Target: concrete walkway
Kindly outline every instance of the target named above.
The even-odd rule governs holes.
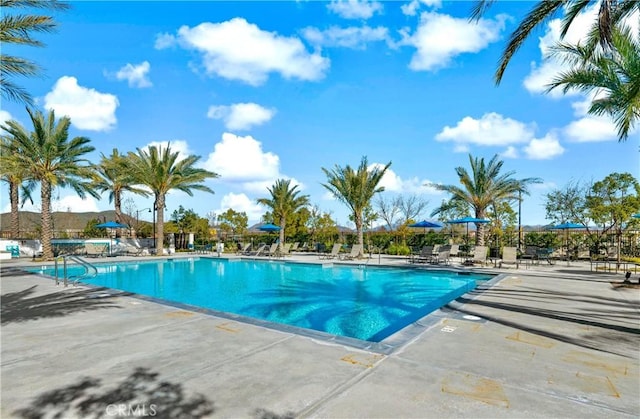
[[[502,279],[488,289],[477,290],[421,320],[423,331],[388,355],[166,305],[102,289],[56,286],[52,280],[23,273],[16,268],[32,263],[22,260],[2,262],[1,293],[1,418],[59,417],[64,418],[151,416],[165,418],[282,418],[305,417],[336,418],[442,418],[446,417],[529,418],[637,418],[640,414],[640,289],[612,287],[611,281],[621,282],[624,275],[589,272],[589,265],[563,264],[504,270]],[[408,264],[400,258],[380,258],[380,264]],[[295,260],[317,262],[316,255],[295,255]],[[369,264],[378,264],[375,255]]]

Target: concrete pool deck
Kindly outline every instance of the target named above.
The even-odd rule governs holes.
[[[526,269],[485,269],[505,275],[493,286],[467,294],[449,306],[429,316],[421,333],[388,355],[162,304],[123,294],[81,286],[65,288],[52,280],[20,272],[20,266],[35,266],[29,259],[1,261],[1,418],[62,417],[66,418],[142,416],[166,417],[286,418],[301,417],[340,418],[415,418],[474,417],[543,418],[640,417],[640,289],[613,287],[610,282],[622,282],[624,275],[589,271],[589,265],[581,263],[531,266]],[[408,266],[405,259],[382,256],[379,264]],[[290,260],[318,262],[318,255],[295,255]],[[103,261],[114,262],[130,259],[118,256]],[[376,254],[368,264],[378,265]],[[639,274],[631,275],[637,284]]]

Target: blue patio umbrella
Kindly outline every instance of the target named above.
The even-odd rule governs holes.
[[[279,231],[282,228],[278,226],[271,223],[268,223],[263,225],[258,228],[260,231],[271,232]]]
[[[490,220],[486,219],[482,219],[468,216],[463,218],[447,221],[447,223],[452,224],[466,224],[466,233],[467,239],[466,241],[468,246],[469,240],[469,223],[480,224],[489,223]]]
[[[560,224],[550,227],[550,229],[555,230],[565,230],[565,241],[567,256],[567,264],[569,264],[569,259],[570,259],[569,255],[568,240],[568,230],[571,229],[584,229],[585,227],[584,225],[570,222],[565,222]]]
[[[113,221],[109,221],[104,223],[96,225],[96,228],[124,228],[128,227],[127,225],[123,224]]]
[[[633,216],[631,217],[636,218],[640,219],[640,213],[636,214],[631,215]]]
[[[425,220],[411,224],[408,225],[408,227],[425,228],[438,228],[442,227],[440,224],[432,222]]]

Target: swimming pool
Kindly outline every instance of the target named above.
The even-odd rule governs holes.
[[[98,275],[83,282],[175,302],[328,333],[378,343],[389,336],[476,287],[478,283],[491,279],[491,275],[405,268],[363,267],[354,265],[312,264],[202,258],[178,258],[159,261],[145,261],[114,264],[96,264]],[[43,274],[54,275],[51,267],[34,271]],[[80,267],[71,266],[68,271],[71,276]]]

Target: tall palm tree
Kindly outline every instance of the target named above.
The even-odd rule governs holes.
[[[259,198],[257,202],[271,209],[273,220],[280,226],[279,237],[280,246],[283,246],[285,242],[285,231],[287,223],[297,211],[309,204],[309,195],[299,195],[298,185],[290,186],[290,180],[282,179],[278,179],[268,190],[270,194],[270,198]]]
[[[15,239],[20,237],[19,215],[20,197],[20,193],[22,196],[22,206],[28,200],[33,203],[31,194],[36,185],[34,181],[26,179],[27,174],[26,169],[20,166],[20,160],[17,158],[21,152],[11,137],[7,136],[0,137],[0,179],[8,184],[9,190],[11,213],[11,220],[10,224],[11,232],[11,237]]]
[[[114,202],[115,216],[115,222],[122,222],[122,213],[121,209],[122,203],[122,193],[127,191],[144,196],[148,196],[150,194],[145,190],[134,185],[135,180],[131,173],[128,169],[126,163],[127,155],[120,154],[118,150],[114,148],[111,155],[108,157],[101,153],[101,161],[95,168],[97,176],[93,186],[97,191],[102,192],[109,191],[109,203]]]
[[[156,221],[156,236],[154,240],[157,244],[160,237],[160,247],[158,251],[159,256],[163,254],[164,222],[164,211],[167,193],[172,190],[179,190],[193,197],[193,190],[214,193],[212,189],[202,184],[206,179],[219,177],[216,173],[201,169],[194,166],[199,160],[201,156],[191,155],[181,160],[178,159],[179,152],[171,152],[170,144],[165,147],[150,146],[146,149],[137,148],[137,153],[128,152],[127,165],[134,179],[134,183],[148,187],[154,195],[154,211],[158,211]]]
[[[561,29],[561,37],[565,36],[577,16],[587,8],[598,1],[601,1],[598,17],[590,34],[590,44],[593,48],[597,42],[605,48],[611,45],[613,28],[622,21],[636,11],[640,10],[640,1],[634,0],[543,0],[537,2],[512,33],[501,57],[494,77],[496,84],[499,84],[511,59],[524,43],[531,35],[534,30],[546,22],[561,11],[565,11]],[[483,16],[490,7],[497,0],[477,0],[472,12],[472,19],[478,19]]]
[[[362,246],[364,245],[363,228],[363,212],[366,207],[370,205],[371,200],[376,193],[384,191],[384,187],[379,187],[378,185],[386,171],[392,163],[390,162],[382,168],[378,166],[368,169],[367,157],[365,155],[361,161],[360,166],[355,170],[348,165],[344,168],[336,165],[334,169],[330,170],[322,168],[329,182],[321,185],[332,193],[334,197],[349,207],[352,212],[353,219],[355,224],[358,237],[358,243]]]
[[[85,197],[87,193],[97,198],[100,196],[92,189],[91,184],[94,174],[91,164],[84,156],[88,153],[94,151],[94,147],[87,144],[91,141],[85,137],[75,137],[69,141],[68,134],[70,120],[67,116],[56,121],[54,111],[49,111],[47,118],[39,111],[34,112],[27,109],[34,128],[33,132],[29,132],[15,120],[8,121],[3,128],[7,134],[11,137],[20,153],[14,155],[17,165],[25,170],[25,178],[35,181],[40,183],[41,194],[42,228],[41,236],[44,259],[51,259],[53,255],[51,244],[52,234],[51,203],[52,189],[56,187],[72,187],[81,198]]]
[[[469,155],[471,173],[461,166],[455,169],[462,187],[454,185],[431,184],[438,189],[450,193],[454,201],[466,202],[474,210],[476,218],[482,219],[486,217],[488,207],[496,202],[518,199],[518,193],[528,194],[528,185],[541,182],[540,178],[527,178],[518,180],[511,177],[516,173],[512,171],[500,174],[504,162],[499,160],[496,154],[486,165],[484,158],[475,158]],[[484,245],[484,223],[477,224],[476,245]]]
[[[640,118],[640,33],[634,35],[628,27],[624,26],[614,28],[612,40],[613,50],[601,50],[592,54],[587,46],[560,44],[553,49],[553,54],[572,66],[570,70],[561,73],[555,77],[549,87],[548,91],[561,87],[564,93],[570,90],[577,90],[585,92],[595,92],[596,95],[591,104],[589,113],[597,115],[611,115],[617,127],[619,141],[624,141],[628,139],[629,133]]]
[[[54,11],[66,10],[69,6],[57,0],[0,0],[0,7],[3,11],[0,21],[0,45],[12,44],[41,47],[45,44],[33,38],[31,33],[46,33],[54,31],[57,25],[51,16],[20,14],[11,14],[7,12],[13,8],[31,8],[48,9]],[[29,105],[34,104],[31,95],[23,88],[8,80],[12,76],[37,76],[41,71],[40,67],[27,59],[0,53],[0,90],[3,98]]]

